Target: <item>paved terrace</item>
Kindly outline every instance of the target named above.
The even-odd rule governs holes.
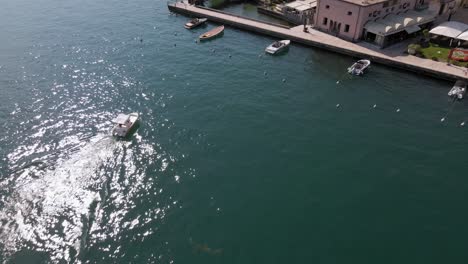
[[[430,60],[408,55],[402,53],[405,49],[406,43],[402,43],[386,49],[381,49],[368,43],[352,43],[333,36],[310,28],[308,33],[303,32],[303,26],[299,26],[290,28],[270,23],[259,21],[238,16],[207,8],[194,6],[181,2],[175,3],[169,3],[168,7],[170,11],[196,17],[205,17],[212,21],[217,22],[257,33],[264,34],[283,39],[289,39],[295,42],[310,46],[321,48],[331,51],[355,57],[363,58],[367,58],[374,62],[435,77],[452,81],[459,79],[463,79],[468,80],[468,76],[464,68]]]

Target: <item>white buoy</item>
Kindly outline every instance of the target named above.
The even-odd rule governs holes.
[[[460,126],[464,126],[465,124],[464,120],[460,125]]]
[[[286,80],[284,77],[282,80],[283,83],[287,81]]]
[[[399,107],[396,111],[396,112],[400,112],[400,111]]]
[[[336,84],[339,84],[340,82],[341,81],[337,81]]]
[[[443,119],[442,117],[440,121],[443,122],[445,121],[445,117],[443,117]]]
[[[336,104],[336,108],[339,108],[340,106],[340,104]]]
[[[375,104],[374,103],[373,108],[376,108],[378,106]]]
[[[267,75],[267,71],[264,71],[264,75]]]

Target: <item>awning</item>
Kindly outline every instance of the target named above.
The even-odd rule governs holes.
[[[119,124],[125,124],[125,123],[129,118],[129,116],[125,114],[119,114],[116,118],[112,120],[114,123]]]
[[[429,22],[435,20],[436,14],[430,11],[422,11],[418,12],[414,11],[412,12],[403,13],[397,14],[389,14],[386,18],[375,21],[370,21],[366,23],[364,27],[367,31],[378,35],[385,36],[400,32],[404,30],[410,34],[419,31],[420,29],[418,26]]]
[[[419,31],[422,29],[418,26],[415,25],[407,27],[406,26],[405,31],[409,34],[411,34]]]
[[[451,38],[455,38],[461,34],[465,31],[468,30],[468,25],[466,24],[454,21],[449,21],[443,23],[438,26],[433,28],[429,33],[436,35],[446,36],[447,37]]]
[[[317,5],[317,1],[315,0],[305,0],[303,1],[294,1],[287,4],[285,4],[285,7],[296,10],[302,12],[316,7]]]
[[[468,31],[466,31],[456,37],[456,39],[461,40],[468,41]]]

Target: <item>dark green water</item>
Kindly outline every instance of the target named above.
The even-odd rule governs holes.
[[[414,263],[465,263],[468,258],[467,243],[468,231],[467,126],[459,125],[468,119],[467,101],[452,104],[446,93],[452,84],[375,65],[364,78],[350,78],[344,71],[355,59],[295,45],[283,57],[264,56],[263,49],[274,40],[227,27],[223,37],[207,43],[195,44],[196,36],[216,25],[189,31],[181,27],[188,18],[168,14],[165,1],[88,1],[19,0],[2,1],[0,11],[0,169],[0,259],[7,263]],[[116,141],[109,136],[110,121],[117,113],[135,111],[141,113],[141,126],[129,141]]]

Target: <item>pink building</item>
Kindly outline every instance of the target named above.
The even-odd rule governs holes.
[[[380,47],[384,47],[400,41],[425,28],[429,27],[430,23],[435,20],[437,13],[428,9],[429,5],[423,0],[318,0],[317,8],[314,27],[320,30],[354,42],[361,40],[365,40],[374,43]]]

